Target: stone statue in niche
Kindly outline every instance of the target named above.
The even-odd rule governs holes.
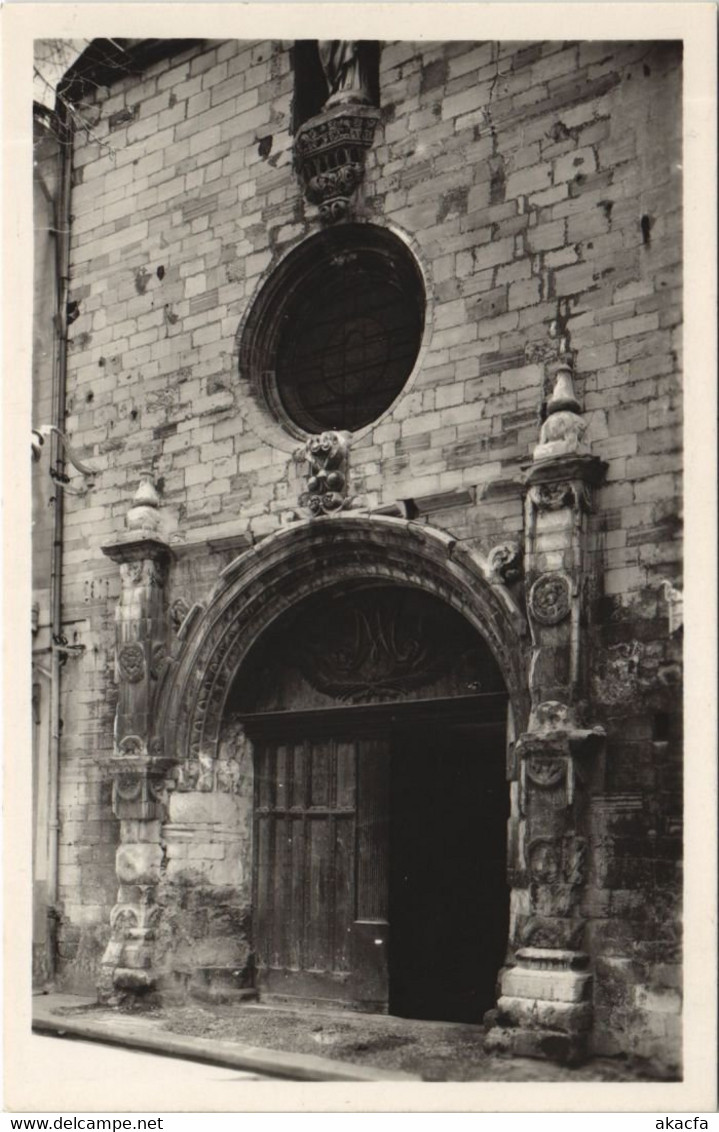
[[[318,51],[321,64],[328,84],[329,96],[325,104],[326,109],[346,103],[371,104],[367,72],[363,64],[359,41],[333,41],[318,41]]]

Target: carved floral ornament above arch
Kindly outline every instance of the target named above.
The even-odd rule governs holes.
[[[439,598],[463,615],[485,640],[499,666],[520,725],[528,713],[527,681],[524,671],[527,633],[526,620],[507,589],[488,582],[482,562],[439,529],[395,518],[342,515],[308,521],[282,530],[241,555],[224,570],[201,618],[197,620],[160,690],[154,734],[164,737],[165,755],[172,758],[216,757],[227,699],[243,661],[254,644],[279,616],[302,599],[343,582],[384,581],[421,589]]]

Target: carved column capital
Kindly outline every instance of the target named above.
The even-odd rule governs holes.
[[[113,786],[112,798],[113,812],[120,820],[152,821],[165,819],[167,779],[175,764],[174,760],[148,755],[139,749],[136,755],[124,753],[113,757],[108,764]]]
[[[568,492],[573,491],[577,498],[577,487],[582,484],[587,488],[598,486],[602,481],[608,467],[607,463],[596,456],[584,453],[573,453],[535,461],[524,469],[524,482],[528,491],[539,503],[544,497],[548,500],[563,498],[563,505],[568,505],[572,502]],[[549,506],[545,509],[557,509]]]
[[[118,564],[125,565],[133,563],[152,562],[164,568],[168,564],[172,554],[170,546],[160,535],[145,531],[129,530],[120,535],[112,542],[101,547],[102,553]]]

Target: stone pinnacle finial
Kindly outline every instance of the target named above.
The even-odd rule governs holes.
[[[581,408],[575,394],[573,384],[574,356],[570,346],[569,321],[570,314],[568,304],[564,304],[564,309],[558,304],[556,317],[550,325],[549,334],[557,343],[557,360],[549,366],[555,379],[554,388],[546,406],[547,416],[559,412],[581,413]]]
[[[159,512],[160,500],[156,489],[154,472],[150,469],[145,469],[140,472],[140,481],[131,507],[126,516],[126,524],[129,529],[135,530],[158,531],[161,521]]]
[[[568,329],[569,313],[568,303],[563,308],[559,304],[555,318],[550,325],[549,336],[557,341],[557,359],[549,363],[548,370],[554,381],[552,392],[546,404],[546,417],[540,433],[540,444],[534,449],[534,461],[562,455],[580,455],[589,453],[589,448],[584,438],[587,426],[583,418],[580,404],[576,396],[573,383],[574,365],[574,354],[570,347],[570,338]]]

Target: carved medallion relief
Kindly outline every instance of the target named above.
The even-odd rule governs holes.
[[[143,646],[135,641],[121,646],[118,653],[118,665],[120,676],[131,683],[138,683],[145,676],[145,658]]]
[[[528,601],[531,615],[542,625],[557,625],[569,615],[571,607],[571,584],[567,575],[560,573],[549,573],[541,576],[535,581],[531,588]]]

